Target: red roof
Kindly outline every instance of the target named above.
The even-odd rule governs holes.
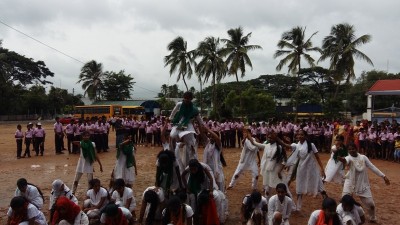
[[[366,94],[369,95],[400,95],[400,79],[395,79],[393,80],[380,80],[376,81],[374,85],[370,88]]]

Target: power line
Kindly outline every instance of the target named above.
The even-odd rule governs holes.
[[[0,23],[9,28],[16,31],[21,34],[43,45],[59,53],[76,61],[82,64],[86,64],[80,60],[65,53],[43,42],[21,31],[7,24],[0,19]]]
[[[143,87],[136,85],[138,84],[133,84],[133,86],[138,87],[140,88],[148,91],[151,92],[158,94],[159,92],[154,91]]]
[[[0,19],[0,23],[9,28],[16,31],[21,34],[43,45],[61,54],[78,62],[82,64],[86,64],[85,63],[78,59],[63,52],[41,41],[19,30],[9,25]],[[135,84],[133,85],[135,86],[148,91],[151,92],[158,94],[158,92],[142,87]]]

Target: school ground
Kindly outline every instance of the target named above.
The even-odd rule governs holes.
[[[76,165],[79,155],[68,155],[67,151],[62,155],[55,155],[54,142],[53,121],[42,121],[43,127],[47,131],[44,156],[36,156],[32,153],[32,158],[16,159],[16,146],[14,135],[18,122],[0,122],[0,224],[5,224],[8,205],[15,191],[17,179],[22,177],[41,188],[45,196],[45,207],[44,211],[47,217],[49,197],[53,180],[60,178],[71,188],[74,177]],[[400,164],[379,160],[370,160],[392,181],[390,186],[385,185],[383,179],[371,173],[369,174],[374,198],[376,205],[379,224],[400,224],[400,218],[398,204],[400,197]],[[140,209],[142,192],[149,186],[154,185],[155,169],[155,157],[162,147],[148,147],[138,146],[137,155],[138,174],[137,179],[133,187],[138,205],[136,209]],[[242,198],[251,191],[251,177],[249,173],[241,177],[234,189],[227,192],[229,203],[229,215],[226,224],[240,224],[240,209]],[[115,133],[110,132],[110,151],[99,155],[103,165],[104,172],[100,173],[98,164],[95,164],[95,177],[100,179],[103,186],[108,187],[110,176],[116,160],[115,147]],[[304,200],[302,212],[292,214],[290,225],[306,225],[311,212],[321,206],[321,197],[306,196]],[[224,168],[225,177],[228,184],[239,160],[241,149],[225,149],[225,155],[228,166]],[[342,186],[335,184],[327,184],[326,188],[329,196],[339,200],[341,196]],[[85,196],[87,185],[87,180],[85,174],[81,180],[77,192],[77,196],[81,204]],[[329,154],[322,154],[321,158],[325,166],[329,156]],[[295,193],[295,183],[291,183],[291,193]],[[261,176],[257,185],[261,190]],[[199,149],[200,160],[202,158],[202,149]],[[26,122],[21,122],[22,127],[26,128]]]

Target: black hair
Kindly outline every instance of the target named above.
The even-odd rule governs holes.
[[[357,148],[354,142],[352,141],[351,141],[347,144],[346,148],[349,149],[350,149],[351,146],[353,149],[357,149]]]
[[[245,199],[246,199],[244,206],[244,216],[246,219],[250,219],[250,217],[254,209],[253,207],[253,203],[257,204],[262,200],[262,196],[260,192],[256,190],[254,190],[251,194],[247,195],[246,195]]]
[[[287,188],[285,184],[283,183],[278,183],[276,187],[276,191],[278,188],[282,189],[286,192],[287,192]]]
[[[191,177],[196,179],[199,183],[203,183],[205,180],[205,174],[204,169],[200,162],[196,159],[191,159],[188,164],[189,168],[197,168],[197,173],[195,174],[190,174]],[[211,180],[210,182],[212,182]]]
[[[322,209],[335,209],[335,213],[336,211],[337,204],[335,200],[329,197],[327,197],[323,200],[322,205]],[[333,225],[341,225],[342,223],[337,213],[336,212],[332,219],[333,223]]]
[[[342,205],[344,204],[352,206],[357,205],[357,206],[361,206],[361,204],[356,201],[351,195],[347,194],[343,196],[341,200]]]
[[[119,209],[117,205],[113,203],[110,203],[106,205],[102,211],[102,213],[106,214],[108,216],[113,217],[117,215]]]
[[[13,197],[10,203],[10,207],[13,209],[19,208],[23,206],[26,202],[27,200],[22,196],[15,196],[17,197]]]
[[[156,186],[160,186],[164,178],[164,174],[167,174],[166,189],[169,189],[172,183],[173,175],[174,171],[174,167],[173,165],[176,160],[175,154],[171,151],[165,151],[163,150],[158,153],[157,157],[159,164],[159,166],[157,166],[156,175]],[[167,161],[167,165],[166,167],[162,167],[160,161],[164,161],[165,160]],[[164,190],[167,191],[169,190]]]
[[[171,223],[171,211],[178,208],[182,209],[182,218],[184,222],[186,219],[186,208],[185,206],[177,196],[174,196],[170,198],[167,203],[167,207],[165,209],[165,214],[163,215],[162,222],[163,225],[167,225]]]
[[[337,135],[335,139],[343,142],[344,140],[344,136],[342,135]]]
[[[100,184],[101,183],[100,180],[95,178],[95,179],[90,180],[89,182],[90,188],[88,189],[92,189],[96,184]]]
[[[275,159],[277,163],[279,163],[283,162],[287,160],[287,155],[285,150],[280,144],[276,142],[277,148],[277,149],[272,158],[273,161]]]
[[[146,220],[146,224],[153,224],[153,222],[155,218],[156,211],[159,203],[159,198],[157,194],[154,190],[149,190],[144,193],[144,201],[150,204],[149,212],[148,212]]]
[[[26,182],[28,181],[24,178],[21,178],[17,180],[17,186],[19,190],[22,187],[24,187],[28,185],[34,186],[36,189],[37,187],[37,189],[43,200],[44,203],[45,199],[43,193],[39,187],[33,184]]]
[[[120,188],[121,187],[125,187],[125,183],[124,179],[120,178],[118,180],[117,178],[114,182],[114,189]]]
[[[188,91],[184,93],[183,96],[184,97],[190,97],[188,98],[193,99],[194,96],[192,92]]]

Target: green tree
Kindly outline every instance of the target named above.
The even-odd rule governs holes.
[[[125,100],[130,98],[130,91],[133,87],[134,83],[134,78],[132,78],[130,74],[126,75],[124,70],[122,70],[117,73],[112,71],[108,72],[110,71],[105,72],[105,79],[103,83],[103,87],[102,91],[104,96],[106,100],[115,101],[120,101]]]
[[[196,58],[200,56],[200,60],[196,67],[196,73],[203,78],[203,83],[207,83],[211,76],[211,85],[213,88],[213,111],[217,113],[218,109],[216,99],[216,85],[225,77],[227,69],[226,65],[224,61],[222,52],[223,50],[220,46],[220,42],[219,38],[212,37],[208,37],[200,42],[196,51]]]
[[[177,71],[178,73],[177,82],[182,78],[187,91],[188,87],[185,78],[186,77],[190,79],[193,72],[192,66],[194,63],[193,57],[194,51],[187,51],[187,43],[182,37],[178,36],[178,37],[168,44],[167,48],[171,53],[164,57],[165,66],[170,66],[170,76]]]
[[[323,61],[329,58],[330,60],[330,70],[333,71],[333,76],[337,84],[337,89],[334,98],[337,96],[340,83],[345,78],[348,84],[350,80],[355,78],[354,67],[355,63],[354,58],[357,58],[363,60],[372,65],[373,64],[370,58],[365,54],[356,48],[371,41],[371,36],[367,34],[363,35],[359,37],[356,37],[355,30],[353,26],[346,23],[340,24],[334,25],[331,29],[330,35],[326,36],[323,41],[322,47],[323,51],[319,61]]]
[[[300,80],[298,71],[300,71],[301,67],[301,58],[303,57],[309,65],[313,67],[315,65],[314,62],[315,61],[308,52],[321,52],[320,48],[312,46],[311,38],[318,32],[314,32],[307,40],[305,34],[306,28],[300,27],[298,26],[293,28],[289,31],[283,33],[281,39],[276,46],[279,48],[274,54],[274,58],[285,56],[279,63],[276,68],[279,72],[283,67],[284,65],[288,64],[288,72],[293,74],[297,72],[297,88],[299,88]],[[295,103],[296,109],[298,104],[296,98]],[[294,119],[297,120],[297,117]]]
[[[82,88],[84,91],[84,96],[87,94],[90,100],[100,100],[101,96],[101,90],[104,78],[103,67],[101,63],[98,63],[94,60],[88,62],[81,68],[81,72],[79,76],[79,79],[77,83],[81,83],[82,81]]]
[[[275,103],[272,96],[262,91],[252,88],[254,87],[250,87],[237,94],[235,90],[230,91],[225,100],[226,107],[232,109],[234,117],[242,116],[237,112],[240,110],[237,105],[238,100],[241,99],[243,100],[243,105],[244,115],[247,115],[248,119],[252,120],[255,119],[260,120],[264,120],[269,117],[272,117],[275,113]]]
[[[31,59],[17,53],[4,48],[0,47],[0,74],[2,78],[2,82],[7,81],[18,82],[23,85],[27,85],[36,83],[45,84],[52,84],[50,82],[45,79],[49,77],[54,77],[54,73],[49,70],[43,61],[35,61]]]
[[[274,54],[274,58],[285,56],[279,63],[276,68],[277,71],[280,71],[284,65],[288,64],[288,73],[295,73],[299,76],[298,72],[301,68],[301,58],[303,57],[310,66],[314,66],[314,60],[308,52],[321,52],[320,48],[312,46],[311,38],[318,32],[314,32],[307,40],[305,34],[306,28],[300,27],[299,26],[293,28],[289,31],[283,33],[281,39],[276,46],[279,48]]]
[[[228,30],[227,32],[230,39],[221,39],[226,44],[224,49],[223,54],[227,56],[226,63],[228,67],[228,74],[235,75],[237,83],[239,81],[238,76],[238,72],[240,69],[242,79],[245,75],[247,65],[252,69],[252,63],[250,58],[247,53],[252,50],[258,49],[262,49],[262,47],[258,45],[248,45],[252,33],[251,32],[244,36],[243,35],[243,30],[241,26],[237,28]],[[240,99],[240,109],[242,109],[242,102]]]

